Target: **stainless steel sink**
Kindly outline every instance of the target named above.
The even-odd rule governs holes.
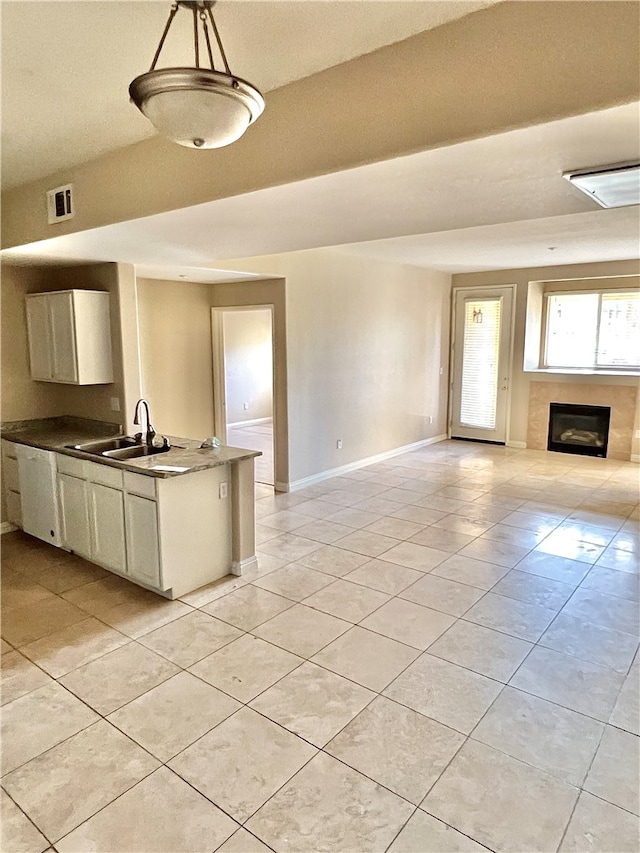
[[[103,451],[100,455],[107,458],[120,460],[124,460],[149,456],[164,453],[171,449],[169,446],[165,447],[150,447],[146,445],[137,444],[133,446],[127,446],[116,449],[108,450]]]
[[[135,449],[143,446],[138,444],[135,438],[131,436],[120,436],[112,438],[106,439],[74,445],[69,445],[69,449],[74,449],[83,452],[96,455],[102,455],[106,452],[123,449]]]

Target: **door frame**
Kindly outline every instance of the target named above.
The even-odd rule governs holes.
[[[449,440],[452,436],[453,404],[453,389],[455,362],[455,352],[456,342],[455,337],[457,296],[461,293],[471,294],[498,290],[511,291],[511,303],[510,330],[508,349],[508,383],[505,407],[505,439],[504,446],[510,446],[511,410],[514,358],[515,328],[517,284],[506,284],[467,286],[452,287],[451,304],[449,376],[447,436]],[[468,440],[482,442],[481,438]]]
[[[276,368],[275,305],[271,303],[260,304],[211,307],[212,337],[213,402],[214,428],[214,434],[220,438],[223,444],[227,444],[226,393],[226,374],[223,319],[224,312],[248,312],[254,310],[269,310],[271,317],[272,379],[272,421],[273,469],[274,489],[276,484],[277,457],[276,386],[277,388]]]

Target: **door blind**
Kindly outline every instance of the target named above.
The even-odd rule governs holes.
[[[465,312],[461,388],[460,423],[465,426],[495,430],[498,382],[498,361],[500,337],[501,297],[492,299],[465,299]]]

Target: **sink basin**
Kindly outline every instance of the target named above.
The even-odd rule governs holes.
[[[102,455],[106,452],[123,449],[135,449],[142,446],[137,443],[135,438],[131,436],[119,436],[112,438],[106,439],[75,445],[69,445],[69,448],[88,453],[98,455]]]
[[[119,448],[108,450],[104,450],[100,455],[107,458],[122,460],[145,457],[160,454],[166,452],[172,448],[168,447],[150,447],[146,445],[135,444],[132,446],[124,446]]]

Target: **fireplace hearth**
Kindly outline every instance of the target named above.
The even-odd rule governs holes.
[[[554,403],[550,403],[548,441],[547,449],[551,451],[591,456],[606,457],[611,413],[611,407]]]

